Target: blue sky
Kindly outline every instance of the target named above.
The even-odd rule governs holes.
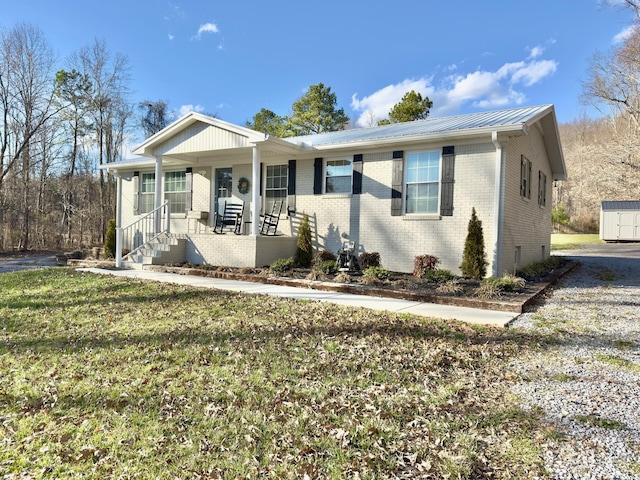
[[[229,122],[243,124],[263,107],[282,115],[290,113],[291,104],[311,85],[322,82],[337,94],[338,104],[361,127],[383,118],[405,92],[414,89],[434,101],[431,116],[438,116],[527,105],[555,104],[559,122],[568,122],[583,114],[596,115],[578,102],[590,58],[597,51],[608,51],[633,19],[628,11],[600,7],[598,0],[491,0],[335,1],[312,2],[283,0],[260,1],[226,0],[114,0],[102,1],[0,0],[0,27],[9,28],[21,21],[40,27],[57,54],[60,69],[69,55],[97,39],[104,40],[110,50],[128,56],[133,80],[131,101],[164,99],[177,115],[192,110],[212,113]]]

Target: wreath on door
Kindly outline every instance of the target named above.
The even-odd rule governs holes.
[[[250,185],[250,184],[249,180],[245,177],[241,177],[238,182],[238,189],[239,193],[244,194],[248,193]]]

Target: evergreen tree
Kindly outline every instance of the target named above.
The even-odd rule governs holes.
[[[107,231],[105,236],[104,253],[106,258],[115,258],[116,252],[116,221],[112,219],[108,221],[108,226]]]
[[[484,243],[482,223],[477,217],[475,208],[472,208],[472,214],[468,226],[468,232],[465,243],[462,264],[460,267],[464,276],[474,279],[479,280],[485,277],[486,273],[486,268],[488,264],[484,248]]]
[[[434,104],[426,95],[424,99],[420,93],[411,90],[405,94],[399,103],[395,104],[389,113],[389,119],[380,120],[377,125],[385,125],[393,123],[400,123],[427,119],[430,109]]]
[[[294,261],[295,266],[307,268],[311,266],[313,257],[312,244],[312,237],[308,214],[305,214],[300,224],[297,241],[297,246]]]

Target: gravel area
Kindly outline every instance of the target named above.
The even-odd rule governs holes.
[[[514,386],[513,391],[521,397],[525,408],[543,412],[544,419],[558,433],[542,446],[547,471],[551,479],[640,479],[640,244],[608,244],[562,253],[580,262],[581,266],[562,281],[537,308],[518,317],[509,327],[547,335],[556,340],[556,345],[531,358],[523,358],[511,364],[524,380]]]

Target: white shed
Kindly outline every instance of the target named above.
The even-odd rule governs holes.
[[[601,207],[600,224],[600,239],[606,241],[640,241],[640,201],[602,201]]]

